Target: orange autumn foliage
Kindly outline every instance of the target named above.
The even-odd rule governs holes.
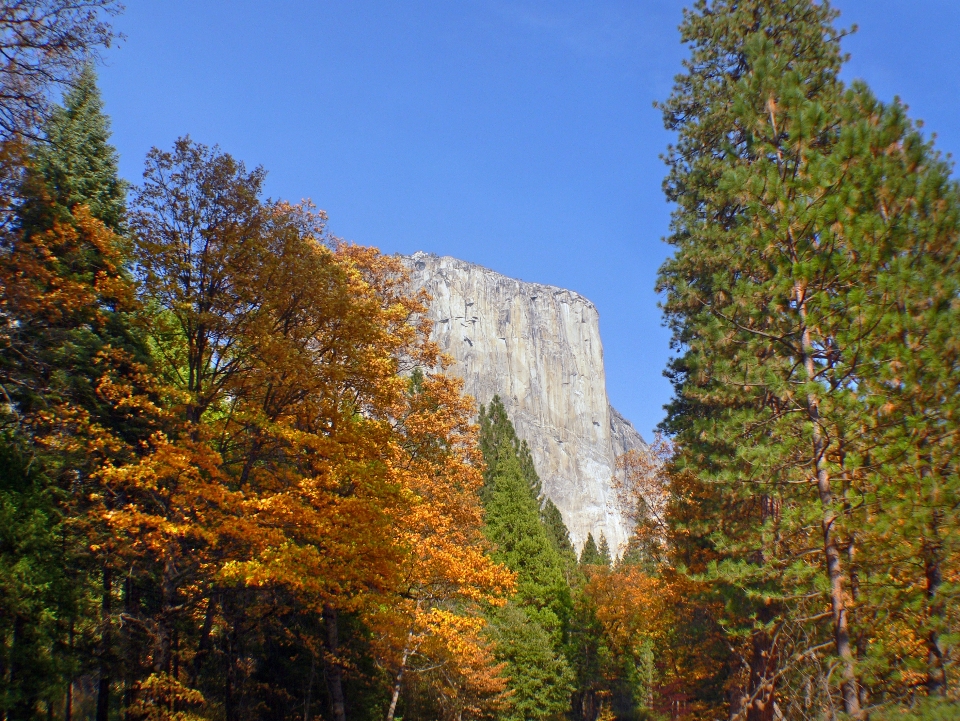
[[[394,528],[396,543],[407,550],[395,602],[375,608],[368,621],[378,635],[377,651],[381,663],[394,681],[389,718],[393,715],[404,677],[415,675],[428,686],[451,718],[471,718],[499,707],[507,684],[483,634],[485,619],[479,614],[484,607],[503,605],[515,586],[515,575],[488,557],[478,493],[483,483],[477,428],[469,422],[474,413],[473,401],[462,396],[462,381],[441,375],[424,376],[417,371],[412,378],[406,407],[396,421],[402,440],[392,466],[410,501]]]
[[[481,634],[480,604],[498,603],[512,586],[512,575],[486,558],[477,493],[481,482],[472,404],[462,397],[460,384],[433,373],[411,394],[409,374],[414,368],[439,368],[441,361],[423,316],[425,298],[408,296],[406,274],[399,260],[325,236],[325,217],[307,206],[258,201],[260,175],[189,141],[180,141],[172,154],[155,153],[135,218],[143,303],[154,309],[149,327],[162,375],[181,397],[168,433],[151,435],[140,460],[104,474],[124,502],[106,517],[116,531],[158,564],[163,608],[157,617],[141,620],[152,636],[151,666],[163,681],[185,660],[198,669],[204,653],[174,649],[173,628],[177,616],[216,627],[220,606],[233,597],[267,605],[282,597],[287,608],[325,620],[327,637],[299,641],[322,658],[326,676],[338,678],[352,664],[337,647],[337,613],[356,613],[372,627],[385,629],[379,649],[383,665],[391,669],[409,631],[417,635],[419,652],[443,659],[442,684],[450,701],[467,710],[498,695],[504,687]],[[269,617],[268,607],[248,606],[245,615]],[[216,202],[224,205],[231,222],[219,222]]]

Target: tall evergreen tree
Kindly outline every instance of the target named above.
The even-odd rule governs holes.
[[[548,497],[543,503],[541,511],[541,520],[551,544],[561,559],[567,579],[568,585],[573,585],[577,567],[577,556],[567,528],[557,507]]]
[[[598,552],[599,562],[601,565],[609,567],[612,563],[612,558],[607,540],[604,533],[601,532],[600,542],[598,546]]]
[[[599,550],[592,533],[589,532],[580,555],[580,565],[599,565],[601,561]]]
[[[126,209],[126,184],[119,178],[117,152],[109,142],[110,128],[92,66],[87,65],[63,99],[63,105],[55,107],[43,128],[43,139],[34,146],[22,223],[25,227],[46,229],[53,220],[68,220],[72,207],[85,205],[92,216],[117,233],[123,232]],[[43,189],[34,186],[38,182]]]
[[[493,558],[517,573],[517,592],[509,607],[492,618],[498,658],[508,663],[514,718],[561,718],[569,708],[572,674],[562,650],[572,611],[572,602],[562,557],[541,518],[538,479],[526,446],[520,442],[500,400],[495,397],[487,410],[481,407],[481,426],[480,445],[487,468],[485,476],[485,502],[487,533],[495,548]],[[566,533],[561,520],[554,533]]]
[[[565,718],[570,706],[570,698],[573,691],[573,675],[564,656],[557,652],[554,637],[514,603],[509,605],[497,612],[493,626],[493,637],[496,643],[496,657],[502,662],[506,662],[511,677],[510,688],[513,693],[509,709],[498,717],[508,721],[558,721]]]
[[[714,525],[687,529],[687,538],[715,553],[710,580],[730,616],[725,622],[744,670],[731,701],[731,714],[761,721],[783,713],[807,714],[839,705],[850,717],[861,718],[866,703],[896,698],[897,652],[886,652],[868,615],[890,612],[880,596],[865,597],[865,589],[885,588],[881,569],[867,562],[892,540],[872,532],[883,519],[896,526],[898,513],[879,501],[890,483],[873,465],[894,423],[876,418],[903,374],[889,368],[887,325],[924,307],[910,291],[931,246],[939,248],[938,271],[949,279],[943,288],[932,288],[934,316],[950,306],[956,275],[956,188],[948,181],[949,171],[908,122],[901,106],[878,104],[861,84],[847,90],[837,77],[842,63],[834,12],[827,2],[699,1],[686,16],[680,31],[693,50],[663,110],[667,127],[680,135],[668,155],[667,196],[677,204],[669,240],[677,252],[661,269],[658,288],[666,293],[665,311],[679,355],[669,369],[676,393],[664,426],[678,441],[673,474],[691,476],[711,490],[698,496],[713,501]],[[900,356],[909,367],[921,360],[913,348]],[[936,475],[956,478],[955,460]],[[832,645],[834,659],[821,663],[822,647]],[[821,699],[799,689],[827,688]]]
[[[501,461],[507,458],[516,457],[522,474],[529,486],[531,494],[539,503],[542,493],[542,484],[536,471],[528,444],[525,440],[521,441],[517,435],[513,425],[499,396],[495,395],[488,406],[480,405],[479,424],[481,428],[481,448],[483,452],[486,466],[485,477],[487,490],[491,487],[491,482]]]
[[[517,573],[517,602],[548,631],[559,635],[569,614],[570,597],[560,558],[552,545],[540,520],[536,501],[531,494],[516,457],[509,456],[500,462],[489,499],[486,504],[487,535],[496,547],[493,557]]]
[[[125,242],[115,233],[123,228],[124,192],[94,76],[89,66],[43,127],[43,137],[34,144],[24,175],[16,227],[6,240],[2,274],[4,312],[14,321],[4,339],[0,376],[12,413],[4,439],[6,463],[2,472],[5,510],[11,535],[3,553],[15,561],[11,567],[32,570],[34,583],[22,576],[16,597],[34,611],[14,616],[10,662],[18,669],[7,708],[35,707],[39,694],[58,699],[73,677],[82,671],[100,675],[96,718],[105,721],[110,705],[110,633],[113,589],[108,566],[94,559],[89,546],[104,548],[84,521],[84,487],[93,469],[116,449],[105,438],[110,435],[136,444],[147,430],[104,394],[101,384],[108,378],[130,382],[147,355],[131,319],[134,308]],[[84,451],[84,443],[100,443],[96,453]],[[43,688],[30,686],[30,678],[44,678]],[[34,660],[26,665],[17,659],[26,655]],[[42,674],[36,663],[48,664]],[[16,629],[31,628],[29,635]]]

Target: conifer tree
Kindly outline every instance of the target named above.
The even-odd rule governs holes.
[[[488,407],[480,405],[479,422],[481,429],[481,445],[486,465],[485,477],[488,489],[501,460],[514,455],[519,463],[522,475],[526,479],[533,497],[539,501],[542,493],[542,486],[534,465],[528,443],[519,439],[499,396],[495,394]]]
[[[92,216],[117,233],[123,233],[126,211],[125,184],[118,176],[118,162],[116,150],[109,142],[110,128],[92,66],[86,65],[64,98],[62,106],[54,107],[43,128],[43,140],[35,144],[30,166],[28,189],[36,194],[39,189],[29,187],[34,183],[42,183],[42,193],[47,198],[27,197],[22,215],[24,226],[46,228],[53,219],[65,219],[75,205],[85,205]]]
[[[563,642],[571,617],[572,603],[562,558],[541,518],[538,480],[525,444],[520,442],[500,400],[495,397],[488,410],[481,407],[480,446],[487,466],[485,500],[487,535],[494,545],[493,558],[517,574],[517,592],[507,609],[492,618],[497,657],[508,664],[509,686],[513,694],[512,718],[560,718],[569,708],[572,674],[562,650]],[[558,534],[566,531],[561,522],[553,531]]]
[[[600,565],[607,566],[609,567],[612,563],[612,558],[607,540],[604,533],[601,532],[600,542],[598,548],[598,556]]]
[[[27,554],[15,565],[41,573],[47,601],[35,606],[35,622],[19,615],[17,622],[29,625],[35,644],[25,652],[37,661],[48,659],[45,674],[20,663],[22,681],[43,677],[47,688],[66,682],[81,671],[98,673],[97,719],[105,719],[110,707],[111,612],[113,591],[109,566],[95,559],[88,548],[104,548],[84,514],[89,510],[78,492],[105,459],[116,460],[119,447],[142,440],[150,424],[134,420],[108,396],[109,378],[136,385],[146,359],[145,346],[131,321],[135,310],[125,242],[115,233],[123,227],[124,187],[117,175],[116,152],[109,144],[109,131],[92,70],[88,67],[42,127],[43,137],[34,143],[23,174],[16,226],[7,238],[1,272],[4,312],[15,321],[5,338],[0,375],[7,398],[15,404],[16,432],[3,439],[11,463],[5,464],[4,485],[14,494],[5,500],[12,520],[29,521],[26,527],[6,526],[15,535],[32,539],[19,551]],[[17,703],[31,705],[39,691],[20,686]],[[27,582],[17,595],[29,604],[39,602]],[[28,638],[22,632],[13,647],[15,657]],[[92,453],[84,449],[88,443],[98,450]]]
[[[580,565],[598,565],[602,562],[599,550],[591,531],[588,535],[580,555]]]
[[[496,657],[507,664],[511,678],[509,686],[513,693],[509,710],[499,716],[506,721],[525,721],[532,720],[555,721],[565,718],[570,706],[570,697],[573,690],[573,675],[564,656],[557,652],[553,636],[520,608],[511,604],[497,613],[492,635],[496,643]]]
[[[575,549],[570,538],[569,532],[562,518],[560,511],[550,498],[546,498],[541,509],[541,518],[548,537],[553,547],[562,560],[569,585],[573,584],[573,577],[577,568],[577,558]]]
[[[540,520],[536,502],[531,494],[516,456],[508,456],[499,463],[492,491],[486,504],[487,524],[487,535],[496,548],[492,557],[517,573],[517,602],[549,632],[559,634],[569,614],[570,598],[559,555],[554,549]]]
[[[888,328],[925,311],[911,290],[931,246],[939,248],[938,269],[952,289],[956,272],[956,191],[945,167],[911,125],[899,105],[879,105],[861,83],[846,89],[838,77],[842,59],[834,12],[828,3],[701,0],[686,15],[680,31],[693,50],[663,110],[666,125],[680,136],[668,155],[667,196],[676,203],[670,240],[677,252],[661,269],[658,287],[668,295],[664,307],[679,354],[668,370],[676,391],[665,426],[679,444],[671,472],[713,505],[709,513],[717,522],[686,527],[685,540],[714,556],[708,577],[728,616],[724,621],[743,672],[731,700],[730,715],[757,721],[839,707],[853,718],[862,717],[865,704],[895,698],[897,654],[870,640],[879,627],[866,616],[884,614],[884,601],[864,594],[884,587],[881,571],[868,563],[891,539],[871,532],[893,509],[876,495],[890,483],[874,470],[892,423],[876,416],[904,375],[895,365],[890,376]],[[950,290],[926,286],[935,316],[949,305]],[[910,345],[901,363],[914,367],[920,356]],[[937,476],[956,477],[954,461],[945,461]],[[799,689],[827,689],[820,699]],[[823,647],[832,647],[833,659],[822,659]]]

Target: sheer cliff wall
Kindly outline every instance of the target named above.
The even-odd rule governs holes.
[[[592,303],[573,291],[509,278],[480,266],[449,257],[418,253],[405,258],[414,288],[426,290],[432,297],[428,315],[434,323],[433,338],[456,362],[449,371],[465,379],[465,390],[483,405],[499,394],[520,436],[528,442],[546,494],[560,510],[576,547],[581,548],[588,533],[604,534],[612,550],[620,548],[628,538],[628,527],[620,511],[613,484],[616,456],[630,449],[646,447],[640,435],[608,402],[598,312]]]

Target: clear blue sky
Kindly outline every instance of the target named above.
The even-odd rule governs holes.
[[[184,133],[268,170],[268,194],[295,200],[310,198],[328,213],[334,234],[393,253],[421,250],[461,257],[512,276],[574,289],[594,301],[600,311],[610,399],[648,437],[671,391],[661,373],[670,351],[653,290],[656,270],[664,258],[669,209],[660,191],[664,168],[658,157],[670,140],[651,102],[665,98],[684,53],[676,30],[684,3],[677,0],[498,0],[370,1],[132,0],[116,24],[127,39],[107,53],[101,81],[125,178],[138,182],[145,153],[151,146],[168,147]],[[960,152],[960,0],[838,0],[842,25],[858,24],[859,32],[845,43],[853,58],[844,74],[865,79],[884,100],[899,94],[938,136],[940,150]]]

